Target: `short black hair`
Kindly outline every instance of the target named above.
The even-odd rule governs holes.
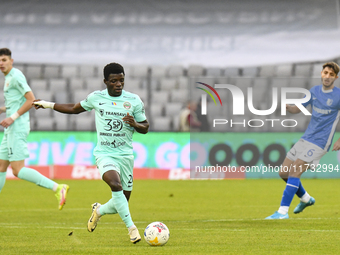
[[[117,63],[110,63],[105,66],[103,70],[104,76],[104,77],[107,81],[109,76],[111,74],[118,74],[123,73],[125,75],[124,69],[123,66]]]
[[[1,48],[0,51],[0,56],[3,55],[11,57],[12,53],[8,48]]]

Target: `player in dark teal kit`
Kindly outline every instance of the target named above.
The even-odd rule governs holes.
[[[33,93],[28,85],[25,77],[21,71],[13,67],[13,60],[11,57],[11,51],[5,47],[0,50],[0,68],[5,77],[4,91],[5,101],[5,106],[0,108],[0,113],[6,112],[6,117],[0,124],[5,128],[4,132],[4,136],[0,146],[0,193],[5,183],[7,167],[11,165],[13,173],[18,178],[32,182],[40,186],[50,189],[54,191],[59,203],[59,209],[61,210],[65,204],[67,192],[69,188],[68,185],[62,184],[58,184],[42,175],[40,173],[33,169],[25,167],[25,163],[24,160],[29,157],[29,154],[27,146],[27,137],[30,131],[29,109],[32,107],[32,103],[35,98]]]
[[[87,96],[87,98],[80,102],[75,104],[57,104],[36,99],[34,103],[36,108],[51,108],[59,112],[69,114],[76,114],[87,111],[95,110],[95,119],[97,134],[97,144],[94,150],[94,154],[97,166],[101,174],[103,180],[110,186],[112,193],[112,198],[105,204],[94,203],[92,206],[92,214],[88,222],[88,231],[93,232],[96,227],[100,217],[106,214],[114,214],[118,213],[128,228],[131,242],[134,243],[140,242],[141,238],[137,228],[133,222],[129,211],[128,202],[132,190],[133,182],[133,163],[134,159],[133,155],[132,138],[134,131],[144,134],[148,132],[149,125],[145,115],[144,105],[138,95],[123,90],[125,73],[123,68],[120,64],[112,63],[105,66],[104,71],[104,79],[107,89],[100,91],[96,91]]]

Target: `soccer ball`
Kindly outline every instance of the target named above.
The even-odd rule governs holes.
[[[153,222],[147,226],[144,232],[144,238],[147,243],[152,246],[160,246],[164,245],[168,242],[170,235],[169,229],[167,227],[164,223],[160,222]]]

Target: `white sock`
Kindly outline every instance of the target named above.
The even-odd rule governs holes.
[[[96,209],[96,213],[100,216],[101,216],[100,211],[99,212],[100,204]]]
[[[311,197],[306,191],[305,193],[300,199],[300,201],[305,203],[309,202],[309,201]]]
[[[55,193],[58,187],[58,184],[56,182],[53,186],[53,190]]]
[[[128,229],[129,231],[134,228],[136,228],[136,226],[134,225],[130,226]]]
[[[279,213],[282,214],[287,214],[289,209],[289,206],[280,206],[278,210]]]

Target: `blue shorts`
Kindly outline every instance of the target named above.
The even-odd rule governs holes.
[[[27,145],[27,141],[28,133],[10,133],[6,134],[6,132],[3,137],[2,141],[0,145],[0,159],[10,161],[10,162],[15,161],[20,161],[25,159],[29,157],[29,154]]]
[[[132,190],[133,186],[133,175],[134,157],[132,154],[131,156],[113,157],[109,156],[105,156],[97,157],[96,159],[96,163],[98,168],[101,175],[102,177],[105,172],[112,170],[117,171],[120,176],[120,178],[123,190],[130,191]]]

